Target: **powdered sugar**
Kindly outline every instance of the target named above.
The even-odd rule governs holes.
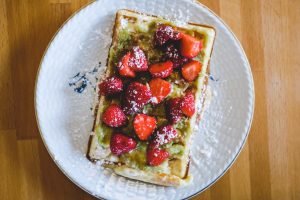
[[[135,71],[137,72],[142,71],[146,71],[148,68],[147,59],[142,49],[141,50],[138,46],[134,46],[131,51],[131,56],[128,63],[128,66],[132,68],[134,72]]]
[[[167,143],[171,141],[178,136],[178,134],[176,130],[177,129],[175,129],[170,125],[166,125],[168,126],[164,126],[160,128],[159,129],[156,133],[155,139],[153,140],[157,143],[156,144],[162,145]]]
[[[128,20],[127,20],[123,18],[120,20],[121,28],[125,29],[123,28],[126,28],[128,25]]]

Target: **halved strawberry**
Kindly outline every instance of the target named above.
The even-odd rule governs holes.
[[[128,53],[124,55],[120,62],[119,62],[117,67],[119,71],[119,73],[121,76],[130,77],[132,78],[136,76],[135,72],[131,69],[129,65],[129,61],[132,56],[131,52],[128,52]]]
[[[156,98],[155,101],[152,101],[153,104],[157,104],[161,102],[162,100],[168,96],[171,91],[172,87],[172,86],[169,82],[164,80],[160,78],[153,78],[149,83],[150,89],[153,97]]]
[[[198,55],[202,49],[203,43],[202,45],[202,41],[198,39],[187,34],[182,33],[182,36],[180,45],[181,55],[186,57],[188,58],[192,58]]]
[[[129,84],[125,93],[125,98],[123,106],[123,111],[127,114],[133,114],[140,111],[150,100],[152,95],[151,96],[151,91],[144,85],[138,82],[133,82]]]
[[[173,69],[173,63],[170,61],[165,61],[167,62],[156,63],[152,65],[149,67],[149,71],[153,77],[164,78],[168,77],[172,73]]]
[[[133,125],[135,132],[141,141],[142,140],[147,140],[152,133],[156,127],[156,119],[153,117],[143,114],[137,114],[134,119],[133,124]]]
[[[186,80],[190,82],[195,80],[199,74],[201,70],[202,66],[202,65],[199,61],[193,60],[184,65],[183,66],[181,70],[182,71],[182,75],[184,78]]]
[[[111,138],[110,143],[110,149],[112,153],[119,156],[120,155],[124,153],[130,152],[132,150],[136,148],[137,144],[137,142],[132,138],[125,135],[121,133],[114,133]]]
[[[166,150],[154,147],[155,148],[148,148],[147,151],[147,163],[151,166],[157,166],[161,164],[169,157],[169,153]]]
[[[188,92],[188,94],[187,92],[183,98],[182,98],[180,106],[183,113],[184,114],[188,117],[192,117],[195,112],[195,101],[194,94],[192,92]]]
[[[123,83],[121,79],[115,76],[114,76],[106,79],[99,84],[100,92],[101,94],[105,96],[108,95],[113,95],[119,93],[123,90]]]
[[[175,128],[174,129],[172,125],[167,125],[159,128],[156,132],[155,138],[154,138],[152,143],[157,146],[163,145],[168,143],[172,141],[172,140],[178,136],[178,134]]]
[[[130,57],[128,65],[133,71],[138,72],[147,71],[148,69],[148,63],[145,55],[142,49],[138,46],[134,46],[131,51],[131,57]]]
[[[180,107],[181,99],[182,98],[170,98],[166,103],[166,113],[169,121],[173,124],[174,124],[180,121],[182,117],[183,114]]]
[[[102,120],[107,126],[114,127],[120,127],[126,124],[127,123],[127,119],[124,113],[121,108],[117,105],[116,104],[112,104],[105,110],[102,116]]]

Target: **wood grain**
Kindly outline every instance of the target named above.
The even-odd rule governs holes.
[[[241,199],[250,200],[262,199],[266,200],[271,199],[277,200],[288,199],[296,200],[300,199],[300,122],[300,83],[298,79],[300,71],[300,60],[299,56],[300,48],[300,1],[292,0],[202,0],[200,1],[224,19],[236,35],[242,44],[250,62],[253,74],[255,86],[255,112],[251,131],[247,142],[240,155],[229,171],[214,185],[192,199],[198,200]],[[2,94],[0,100],[0,199],[8,200],[21,199],[78,199],[83,200],[95,199],[72,183],[56,166],[48,154],[39,136],[34,114],[33,96],[35,77],[40,60],[47,45],[54,34],[67,18],[91,0],[1,0],[0,5],[0,90]]]

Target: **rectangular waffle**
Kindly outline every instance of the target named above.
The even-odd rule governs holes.
[[[165,162],[159,166],[153,167],[147,165],[145,157],[146,155],[146,143],[140,142],[136,150],[121,156],[116,156],[111,153],[109,145],[110,137],[113,130],[102,123],[101,116],[105,109],[112,103],[119,103],[120,99],[110,99],[102,95],[99,98],[95,115],[95,120],[93,128],[93,134],[90,138],[87,156],[92,162],[101,161],[104,167],[112,168],[115,173],[128,178],[165,186],[179,186],[186,183],[191,179],[188,174],[189,168],[191,137],[197,118],[196,114],[174,127],[180,132],[181,138],[180,142],[173,144],[168,148],[173,151],[181,152],[173,155]],[[213,47],[215,36],[215,28],[204,25],[189,23],[177,25],[160,17],[144,14],[129,10],[119,10],[116,15],[112,41],[107,62],[106,78],[117,73],[116,66],[122,55],[134,45],[138,45],[146,52],[150,64],[157,61],[156,55],[161,52],[154,51],[152,42],[155,31],[155,27],[159,24],[169,25],[179,30],[187,33],[203,41],[203,49],[199,58],[202,64],[202,68],[200,74],[193,83],[195,92],[195,101],[197,102],[204,98],[207,82],[207,75],[209,71],[209,63]],[[176,84],[174,84],[172,95],[180,95],[184,89],[179,87],[175,89]],[[201,106],[195,110],[202,110],[203,102]]]

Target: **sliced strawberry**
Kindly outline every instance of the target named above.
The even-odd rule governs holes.
[[[132,138],[125,135],[121,133],[114,133],[111,138],[110,143],[110,149],[112,153],[119,156],[120,155],[124,153],[130,152],[132,150],[136,148],[137,144],[137,142]]]
[[[189,92],[182,98],[180,106],[183,113],[185,115],[188,117],[192,117],[195,112],[195,101],[194,94],[191,92]]]
[[[134,46],[131,51],[131,56],[128,64],[131,69],[136,72],[148,71],[148,63],[145,55],[143,51],[140,47],[136,46]]]
[[[129,61],[132,56],[131,52],[128,52],[128,53],[124,55],[120,62],[119,62],[117,67],[119,71],[119,73],[121,76],[130,77],[132,78],[136,76],[134,71],[130,68],[129,63]]]
[[[127,88],[127,89],[125,93],[125,99],[123,107],[123,111],[127,114],[133,114],[140,111],[149,101],[151,98],[151,91],[144,85],[138,82],[132,82]]]
[[[122,92],[123,88],[123,83],[121,79],[115,76],[111,77],[110,77],[103,81],[99,84],[100,92],[100,94],[104,95],[104,96],[117,94],[121,92]]]
[[[102,120],[107,126],[114,127],[120,127],[126,124],[127,123],[127,119],[124,113],[121,108],[117,105],[116,104],[112,104],[105,110],[102,116]]]
[[[183,34],[182,32],[182,36],[180,45],[181,55],[188,58],[192,58],[198,55],[202,49],[203,43],[202,45],[202,41],[198,39],[187,34]]]
[[[134,119],[133,124],[133,125],[135,132],[141,141],[142,140],[147,140],[152,133],[156,127],[156,119],[153,117],[143,114],[137,114]]]
[[[202,65],[199,61],[193,60],[184,65],[183,66],[181,72],[182,70],[182,76],[183,76],[185,80],[190,82],[195,80],[199,74],[201,70],[202,66]]]
[[[175,128],[174,129],[172,125],[167,125],[159,128],[156,132],[155,139],[154,137],[153,144],[156,145],[161,145],[166,144],[170,142],[175,138],[179,135],[178,134]]]
[[[150,88],[153,98],[156,98],[155,101],[152,101],[153,104],[157,104],[159,103],[169,95],[171,91],[172,87],[172,86],[169,82],[164,80],[160,78],[153,78],[149,83]]]
[[[172,73],[173,69],[173,63],[171,61],[167,61],[165,62],[157,63],[152,65],[149,67],[149,71],[153,77],[164,78],[168,77]]]
[[[147,163],[151,166],[157,166],[161,164],[169,157],[169,153],[165,150],[158,148],[148,148],[147,151]]]
[[[166,103],[166,113],[169,121],[173,124],[174,124],[180,121],[182,117],[183,114],[180,107],[181,99],[179,98],[171,98],[173,99],[169,99]]]

